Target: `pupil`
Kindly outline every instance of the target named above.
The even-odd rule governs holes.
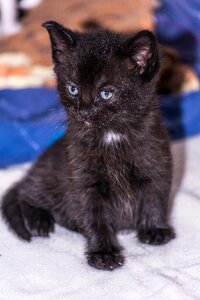
[[[108,97],[109,96],[109,92],[107,91],[105,91],[105,96]]]

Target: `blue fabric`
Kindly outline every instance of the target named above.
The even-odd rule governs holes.
[[[52,143],[62,135],[66,129],[65,123],[66,115],[58,99],[58,95],[54,89],[37,88],[39,89],[5,90],[0,91],[0,167],[2,168],[10,165],[34,160]],[[172,139],[177,139],[191,136],[200,132],[200,92],[185,94],[180,97],[176,96],[165,96],[160,98],[161,107],[161,111],[163,115],[164,121]]]
[[[188,64],[195,69],[198,75],[200,76],[200,0],[160,0],[160,6],[155,13],[156,21],[156,31],[159,41],[163,44],[170,45],[176,48],[180,55],[182,61]]]
[[[0,168],[2,168],[12,164],[15,164],[33,160],[41,154],[43,150],[49,146],[52,142],[62,135],[65,129],[64,122],[66,116],[60,104],[59,103],[57,94],[55,90],[39,88],[40,89],[4,90],[0,91]]]
[[[170,135],[173,140],[184,138],[195,135],[200,133],[200,92],[191,92],[193,93],[188,93],[178,96],[160,96],[160,107],[164,122],[168,130]]]

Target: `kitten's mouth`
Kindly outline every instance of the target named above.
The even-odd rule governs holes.
[[[88,121],[84,121],[84,124],[88,127],[92,127],[92,123]]]

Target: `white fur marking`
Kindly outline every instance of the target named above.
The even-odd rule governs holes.
[[[118,142],[121,140],[121,134],[115,133],[112,131],[107,132],[104,136],[104,139],[105,143],[109,144],[113,143]]]

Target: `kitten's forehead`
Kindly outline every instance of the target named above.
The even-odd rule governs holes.
[[[106,60],[104,59],[99,55],[99,57],[95,52],[94,54],[88,51],[89,52],[86,52],[82,55],[80,56],[79,54],[77,70],[79,74],[77,75],[80,77],[81,81],[86,81],[84,82],[92,83],[100,74],[103,70],[104,67],[106,63]]]
[[[120,46],[122,42],[116,35],[109,32],[95,32],[91,33],[83,34],[77,46],[77,69],[81,78],[81,81],[88,82],[86,83],[91,83],[99,79],[102,75],[102,73],[108,65],[114,63],[115,59],[116,59],[115,54]]]
[[[92,55],[96,54],[97,56],[102,58],[107,56],[109,53],[115,49],[117,49],[122,42],[123,40],[122,36],[117,34],[110,31],[102,30],[104,31],[98,31],[86,33],[81,33],[78,45],[79,47],[79,51],[83,50],[82,51],[82,54],[88,55],[92,54]]]

